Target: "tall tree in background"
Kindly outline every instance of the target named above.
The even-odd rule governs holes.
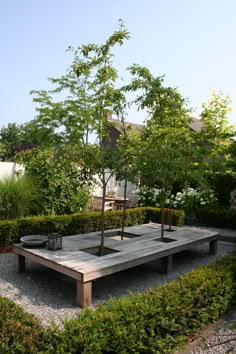
[[[230,103],[231,103],[229,96],[224,96],[221,90],[218,94],[214,90],[208,104],[202,104],[203,110],[200,116],[203,126],[198,137],[198,147],[200,155],[198,168],[203,170],[208,179],[212,180],[213,189],[215,189],[215,183],[218,175],[223,174],[232,173],[229,163],[231,159],[231,149],[236,130],[234,126],[229,124],[228,117],[231,111]]]
[[[56,140],[57,135],[52,128],[48,128],[43,126],[40,127],[38,122],[33,120],[24,124],[18,125],[15,123],[10,123],[5,127],[0,128],[0,142],[4,147],[4,151],[1,155],[1,159],[4,161],[13,161],[16,153],[21,151],[30,149],[35,147],[52,146],[52,142]]]
[[[22,137],[23,130],[23,126],[22,125],[18,125],[15,123],[9,123],[6,127],[2,127],[0,130],[0,142],[4,147],[4,152],[1,156],[3,161],[11,160],[15,153],[16,147],[21,141]]]
[[[4,158],[6,151],[5,145],[2,143],[0,143],[0,161]]]

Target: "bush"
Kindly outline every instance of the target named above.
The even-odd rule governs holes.
[[[86,310],[76,319],[67,321],[62,336],[65,352],[80,353],[115,353],[118,347],[120,353],[169,353],[189,335],[200,329],[204,325],[214,321],[229,308],[234,293],[232,275],[230,270],[217,263],[209,267],[202,267],[192,272],[182,276],[176,281],[167,284],[155,289],[151,289],[142,294],[136,294],[124,297],[119,300],[111,299],[108,304],[98,307],[96,311]]]
[[[208,208],[216,205],[217,198],[215,197],[214,192],[210,189],[194,189],[189,187],[184,189],[183,188],[181,192],[177,192],[176,195],[169,193],[163,193],[161,189],[156,188],[152,188],[144,186],[135,192],[139,195],[139,206],[147,206],[158,207],[162,204],[161,200],[165,199],[164,205],[167,209],[170,205],[170,201],[174,208],[179,209],[184,211],[186,215],[191,216],[195,216],[198,210],[203,209],[207,206]]]
[[[24,354],[33,353],[39,353],[40,348],[46,348],[45,338],[43,338],[44,332],[43,328],[35,317],[26,313],[18,306],[11,301],[6,298],[0,298],[0,353],[26,353]]]
[[[6,246],[13,243],[19,242],[20,238],[24,235],[39,234],[46,235],[53,232],[58,232],[64,236],[76,234],[92,232],[101,230],[101,212],[89,212],[84,213],[56,216],[47,216],[31,217],[13,220],[14,221],[0,221],[0,247]],[[135,208],[126,210],[126,216],[125,225],[129,226],[142,224],[150,221],[155,222],[160,222],[161,217],[160,214],[160,209],[156,208]],[[120,228],[122,224],[122,217],[123,211],[119,210],[117,211],[105,212],[105,229],[109,229]],[[176,211],[172,210],[173,218],[173,224],[183,224],[183,217],[184,215],[182,211]]]
[[[199,222],[205,225],[232,229],[236,229],[236,209],[232,209],[220,207],[212,209],[207,209],[199,210],[197,214],[197,219],[198,217]]]
[[[18,162],[24,165],[26,174],[37,179],[41,187],[43,199],[41,214],[48,215],[61,215],[69,213],[77,212],[86,208],[89,198],[88,191],[88,187],[85,187],[90,179],[89,178],[81,177],[81,173],[75,163],[71,162],[66,153],[60,150],[46,149],[43,150],[35,148],[36,149],[26,150],[17,155],[16,158]]]
[[[184,210],[185,214],[189,216],[195,216],[199,210],[203,209],[207,206],[208,208],[216,205],[216,201],[217,201],[213,191],[210,189],[194,189],[189,187],[182,190],[182,191],[177,193],[173,202],[173,206],[179,209],[180,209]]]
[[[216,175],[215,180],[215,186],[214,184],[215,191],[219,204],[224,207],[229,207],[230,205],[230,193],[231,191],[236,189],[236,178],[234,175],[226,174],[218,174],[220,175]]]
[[[143,293],[131,294],[118,299],[110,299],[107,304],[97,306],[95,310],[85,309],[76,318],[64,321],[64,330],[49,326],[43,332],[42,328],[32,316],[26,314],[9,300],[0,298],[0,352],[7,353],[107,353],[129,353],[148,353],[172,354],[175,347],[185,342],[186,338],[208,324],[216,320],[228,309],[235,299],[235,290],[234,285],[236,274],[236,249],[232,254],[209,266],[202,266],[172,282],[165,284],[158,288],[150,289]]]

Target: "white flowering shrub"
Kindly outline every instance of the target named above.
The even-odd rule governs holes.
[[[189,188],[184,189],[180,192],[177,193],[173,202],[173,207],[177,209],[181,209],[184,210],[186,215],[192,216],[196,215],[197,210],[204,207],[209,207],[213,205],[217,202],[217,198],[215,196],[213,191],[209,189],[207,190],[194,189],[189,187]]]
[[[139,206],[144,206],[161,207],[161,200],[164,200],[164,207],[166,208],[170,207],[170,197],[171,199],[173,208],[181,210],[184,210],[185,214],[190,216],[194,216],[199,209],[207,206],[209,207],[213,205],[217,202],[217,198],[215,196],[213,191],[209,189],[199,190],[201,189],[186,188],[174,195],[167,191],[162,192],[161,189],[155,188],[151,188],[144,186],[134,192],[139,195]]]
[[[146,186],[144,186],[139,189],[135,191],[135,194],[139,195],[139,206],[143,206],[160,207],[162,203],[160,202],[164,199],[164,205],[165,207],[169,207],[170,199],[170,192],[168,191],[164,191],[158,188],[150,188]],[[172,199],[174,198],[174,195],[171,195]]]

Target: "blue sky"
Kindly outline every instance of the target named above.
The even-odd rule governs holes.
[[[14,122],[20,124],[32,120],[35,115],[35,106],[29,93],[32,89],[50,89],[47,77],[58,77],[65,73],[72,59],[71,55],[65,51],[70,44],[76,46],[89,43],[103,43],[118,27],[118,19],[122,18],[132,38],[116,51],[115,64],[123,78],[128,78],[125,70],[131,63],[138,63],[148,67],[155,76],[166,74],[165,84],[174,87],[178,86],[181,94],[189,99],[189,105],[195,109],[193,115],[197,117],[201,109],[201,104],[209,100],[212,89],[220,90],[231,96],[233,112],[229,121],[236,124],[236,48],[235,44],[236,28],[236,0],[121,0],[117,1],[103,0],[2,0],[0,4],[0,29],[1,57],[0,73],[1,77],[0,94],[0,127]],[[131,122],[141,123],[146,116],[132,111],[128,118]]]

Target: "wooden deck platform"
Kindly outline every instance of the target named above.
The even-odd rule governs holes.
[[[93,254],[100,245],[100,236],[99,232],[63,237],[63,250],[50,251],[46,248],[26,248],[21,244],[15,244],[12,249],[16,256],[16,268],[17,272],[21,272],[25,270],[25,257],[73,278],[77,280],[77,292],[76,301],[79,306],[83,307],[91,304],[92,300],[92,280],[146,263],[161,259],[166,273],[172,270],[172,256],[177,253],[203,243],[209,243],[209,252],[213,254],[217,253],[217,243],[219,236],[216,232],[212,232],[181,227],[174,227],[175,231],[171,232],[165,232],[165,238],[169,238],[169,242],[160,242],[160,225],[151,223],[144,225],[129,227],[125,229],[126,234],[123,241],[120,239],[119,230],[109,230],[105,232],[105,246],[108,252],[114,252],[100,257]]]

